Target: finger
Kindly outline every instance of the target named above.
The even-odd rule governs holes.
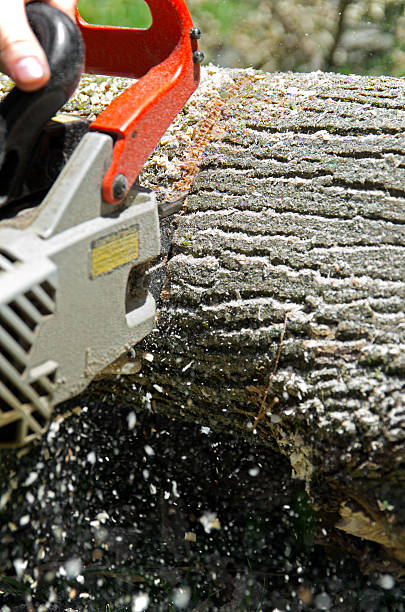
[[[32,31],[28,23],[24,7],[24,2],[20,0],[0,0],[0,66],[2,71],[9,75],[22,90],[33,91],[45,85],[49,78],[50,74],[48,63],[44,52]]]

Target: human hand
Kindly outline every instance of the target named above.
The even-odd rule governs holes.
[[[24,6],[32,0],[0,0],[0,70],[10,76],[19,88],[25,91],[33,91],[45,85],[50,78],[50,71],[45,54],[28,23]],[[67,14],[75,20],[75,10],[78,0],[44,0]]]

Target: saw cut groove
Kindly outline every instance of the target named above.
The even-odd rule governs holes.
[[[173,190],[176,193],[183,193],[189,191],[199,170],[205,149],[211,140],[215,138],[215,129],[226,106],[231,98],[250,80],[248,76],[242,76],[230,85],[214,99],[198,124],[195,129],[193,141],[183,155],[181,166],[183,170],[183,174],[180,180],[174,183]]]

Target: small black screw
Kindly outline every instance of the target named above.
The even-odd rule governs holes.
[[[120,199],[126,194],[128,187],[128,182],[126,177],[122,174],[118,174],[115,178],[114,180],[113,187],[113,194],[115,199]]]
[[[190,38],[193,40],[199,40],[201,36],[201,31],[199,27],[195,26],[190,29]]]
[[[195,50],[193,53],[193,62],[196,63],[202,63],[204,59],[204,54],[203,52],[199,50]]]

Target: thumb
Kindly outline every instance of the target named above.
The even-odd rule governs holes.
[[[49,78],[50,74],[49,68],[45,54],[28,24],[23,0],[0,0],[0,69],[11,77],[19,88],[26,91],[33,91],[45,85]]]

